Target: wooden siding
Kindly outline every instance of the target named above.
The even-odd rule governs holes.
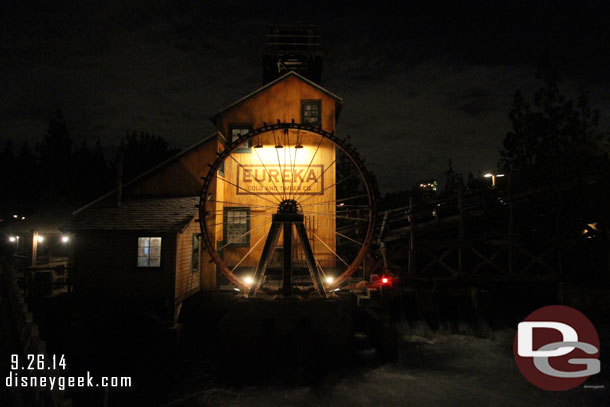
[[[176,257],[176,271],[175,302],[176,306],[189,296],[199,291],[200,287],[201,263],[200,260],[198,269],[194,272],[192,269],[193,251],[193,235],[200,233],[199,222],[192,221],[183,233],[178,234],[177,240]],[[197,255],[200,256],[200,249]]]
[[[156,232],[80,232],[73,241],[74,249],[74,270],[72,274],[75,295],[86,300],[117,302],[131,302],[135,297],[139,300],[133,305],[158,312],[164,318],[173,319],[174,311],[174,274],[176,259],[176,234],[160,234]],[[161,257],[161,268],[137,268],[137,259],[138,237],[162,236]]]
[[[275,123],[278,119],[283,122],[290,122],[293,118],[297,123],[301,122],[301,100],[320,100],[322,109],[322,129],[332,132],[335,128],[335,108],[336,100],[296,77],[291,76],[236,106],[218,117],[216,124],[217,129],[224,135],[228,135],[229,126],[233,124],[240,124],[249,123],[253,128],[263,127],[263,122]]]
[[[75,294],[90,299],[96,298],[108,301],[127,301],[156,308],[170,321],[175,321],[176,311],[183,300],[199,290],[215,290],[218,286],[216,267],[205,250],[200,250],[200,272],[194,274],[191,269],[192,253],[192,235],[199,232],[199,223],[193,220],[184,233],[162,234],[154,231],[138,233],[122,231],[106,232],[79,232],[74,240],[75,268],[73,275]],[[301,122],[301,100],[321,100],[321,127],[329,132],[335,129],[335,99],[295,77],[288,78],[235,106],[218,117],[217,128],[223,135],[227,135],[230,124],[248,124],[254,128],[280,120]],[[218,137],[188,152],[124,188],[124,198],[141,197],[198,196],[201,191],[202,180],[216,156],[223,147]],[[323,142],[312,164],[316,172],[313,187],[324,193],[305,198],[310,209],[315,208],[314,212],[334,213],[335,209],[333,203],[321,204],[335,199],[335,188],[331,186],[335,181],[335,149],[331,143]],[[238,194],[235,187],[220,181],[214,181],[211,186],[215,200],[236,202],[232,206],[238,206],[242,203],[261,205],[252,212],[251,225],[256,230],[250,237],[250,245],[254,244],[266,234],[270,218],[280,194],[265,195],[274,203],[246,194]],[[335,248],[335,218],[306,212],[306,225],[316,258],[326,266],[334,265],[334,256],[310,232],[315,232],[331,248]],[[159,236],[163,238],[161,267],[157,269],[139,268],[137,266],[137,236]],[[296,163],[299,169],[306,169],[321,137],[307,132],[299,132],[299,138],[305,148],[298,151]],[[257,152],[266,156],[265,163],[276,163],[274,134],[270,133],[257,140],[265,146]],[[211,209],[216,211],[215,225],[211,232],[222,246],[224,203],[214,203]],[[229,247],[222,251],[230,267],[248,251],[249,247]],[[235,158],[243,165],[259,165],[258,158],[253,149],[248,153],[234,154]],[[235,182],[238,175],[236,163],[230,158],[225,163],[225,178]],[[253,267],[259,260],[262,242],[242,266]],[[295,164],[288,157],[279,159],[284,169],[286,163]],[[288,135],[294,144],[297,132],[291,131]],[[296,259],[305,260],[297,252]],[[326,169],[323,177],[318,176]]]
[[[252,141],[252,145],[262,144],[263,148],[233,154],[225,163],[225,179],[238,187],[225,182],[218,181],[216,200],[232,203],[228,204],[217,203],[214,208],[207,208],[216,211],[215,220],[209,224],[216,224],[216,239],[220,247],[225,246],[223,227],[223,214],[226,207],[250,207],[250,224],[249,245],[231,245],[224,248],[222,254],[227,265],[232,268],[268,232],[271,216],[282,199],[296,197],[298,201],[305,201],[306,224],[314,254],[324,268],[336,267],[336,258],[320,240],[334,251],[336,247],[335,231],[336,227],[335,217],[326,215],[335,212],[335,148],[327,139],[318,147],[320,136],[311,132],[290,130],[287,136],[282,132],[267,133]],[[218,129],[230,141],[230,126],[247,124],[254,128],[263,127],[263,122],[274,123],[278,120],[302,122],[302,101],[320,100],[321,106],[321,127],[328,132],[335,131],[335,99],[296,77],[289,77],[218,116],[216,124]],[[240,269],[252,269],[260,258],[264,241],[260,242],[240,265]],[[277,143],[293,147],[298,137],[304,148],[296,150],[292,148],[274,149]],[[301,245],[295,240],[293,246],[297,260],[304,260]],[[272,174],[286,171],[283,182],[281,174],[272,181]],[[267,191],[259,197],[246,191]],[[281,237],[278,246],[284,246]]]
[[[164,167],[157,170],[152,174],[125,187],[124,192],[125,197],[153,196],[156,197],[179,196],[192,196],[199,195],[201,191],[202,181],[201,177],[205,176],[209,169],[208,164],[212,164],[216,157],[215,153],[219,144],[218,137],[180,157],[174,162],[168,164]]]

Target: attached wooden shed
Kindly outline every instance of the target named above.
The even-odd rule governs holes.
[[[72,251],[73,272],[72,277],[75,296],[86,300],[119,302],[159,316],[173,323],[177,319],[182,301],[189,296],[203,289],[216,289],[215,267],[202,259],[199,224],[197,220],[197,208],[201,186],[201,176],[205,174],[219,147],[219,135],[216,133],[123,185],[120,203],[114,190],[74,212],[69,222],[61,228],[73,234]]]
[[[120,191],[112,191],[76,211],[62,230],[74,233],[73,252],[73,270],[74,294],[83,298],[107,301],[119,301],[157,313],[170,322],[176,322],[183,300],[201,290],[216,290],[219,284],[216,267],[202,249],[199,237],[200,230],[196,207],[200,199],[202,180],[224,146],[252,129],[280,120],[286,122],[296,121],[333,133],[343,103],[342,99],[296,72],[290,71],[233,103],[211,118],[217,129],[216,133],[125,184]],[[335,150],[333,145],[321,145],[313,135],[302,135],[303,152],[299,155],[301,162],[295,164],[295,172],[318,171],[313,177],[312,203],[331,201],[335,196]],[[232,186],[247,181],[256,174],[253,148],[249,144],[236,152],[242,162],[241,171],[231,162],[219,169],[216,180],[234,177],[234,182],[216,182],[212,188],[215,199],[247,203],[253,199],[251,194],[242,194]],[[241,227],[250,223],[230,224],[243,221],[235,212],[238,208],[219,203],[217,224],[214,231],[219,245],[226,246],[224,253],[228,261],[247,251],[264,232],[262,228],[237,244],[227,242],[229,231],[242,234]],[[311,230],[317,232],[331,250],[335,245],[335,219],[319,219],[316,214],[306,219]],[[322,246],[312,248],[323,264],[332,267],[336,259]],[[269,134],[257,140],[263,145],[273,146],[273,136]],[[251,268],[258,254],[254,250],[250,259],[242,264]],[[264,157],[266,151],[276,153],[271,146],[259,152]],[[252,168],[252,173],[243,171]]]

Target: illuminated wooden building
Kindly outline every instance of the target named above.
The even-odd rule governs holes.
[[[201,290],[217,290],[224,281],[217,276],[216,266],[202,249],[197,206],[200,200],[202,178],[225,145],[241,135],[268,123],[296,121],[333,133],[341,110],[342,99],[296,72],[289,71],[225,108],[211,118],[217,129],[216,133],[123,185],[120,195],[113,191],[76,211],[64,230],[73,234],[74,294],[83,298],[134,303],[171,321],[176,321],[182,303],[187,297]],[[284,196],[303,196],[312,209],[304,212],[306,225],[315,255],[321,266],[331,271],[336,262],[335,217],[316,214],[335,211],[335,146],[331,143],[321,143],[315,134],[291,129],[285,133],[267,132],[240,147],[218,170],[212,199],[217,202],[213,232],[227,264],[244,273],[256,266],[262,246],[255,247],[266,235],[271,216]],[[299,254],[298,244],[295,249],[297,261]]]

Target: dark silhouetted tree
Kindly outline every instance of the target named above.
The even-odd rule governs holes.
[[[104,156],[101,141],[97,140],[94,147],[90,147],[86,138],[75,142],[60,110],[49,121],[47,130],[41,142],[37,143],[33,152],[25,141],[16,153],[12,140],[6,141],[0,153],[0,218],[5,218],[15,214],[22,216],[41,211],[53,210],[59,206],[77,207],[102,195],[114,187],[115,173]],[[179,150],[169,146],[166,140],[159,136],[135,132],[123,139],[123,147],[125,151],[125,179],[133,178],[177,153]]]
[[[542,86],[534,93],[533,104],[530,104],[520,92],[515,93],[512,110],[508,113],[513,129],[505,135],[499,165],[503,171],[541,171],[564,166],[582,166],[593,158],[601,155],[602,135],[598,129],[599,114],[591,107],[586,93],[583,89],[579,90],[576,102],[565,97],[560,91],[558,77],[546,70],[536,75],[542,82]]]
[[[139,175],[149,169],[178,153],[180,150],[170,146],[164,138],[158,135],[141,132],[132,132],[132,134],[126,136],[122,142],[122,148],[124,153],[123,174],[123,179],[127,181]]]
[[[446,179],[445,186],[445,191],[450,193],[456,191],[459,182],[463,181],[461,173],[455,171],[452,165],[452,161],[450,158],[448,161],[448,168],[445,172]]]
[[[73,166],[79,170],[74,173],[73,183],[78,192],[78,200],[84,203],[93,199],[101,195],[111,188],[112,184],[112,174],[104,156],[100,140],[98,138],[94,148],[90,149],[87,142],[87,139],[83,139],[81,145],[73,152]]]
[[[0,192],[2,195],[2,199],[0,199],[0,217],[4,216],[10,212],[11,212],[14,205],[15,197],[15,162],[16,162],[13,142],[10,139],[6,141],[0,154]]]
[[[59,109],[56,114],[49,122],[47,130],[41,143],[36,146],[39,164],[37,177],[40,182],[38,192],[41,199],[40,205],[48,206],[53,204],[60,200],[69,200],[76,191],[72,182],[74,163],[72,159],[73,145],[73,141],[62,113]]]

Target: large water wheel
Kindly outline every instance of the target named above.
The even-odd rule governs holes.
[[[324,297],[337,288],[360,268],[373,236],[375,224],[376,206],[374,183],[358,155],[349,143],[322,129],[299,123],[282,123],[278,119],[277,123],[250,130],[230,141],[217,157],[204,180],[199,208],[202,237],[207,251],[223,275],[246,296],[252,296],[264,291],[278,291],[286,297],[294,292],[293,272],[300,268],[309,270],[311,293]],[[265,277],[277,254],[278,242],[282,240],[280,261],[274,260],[281,270],[280,284],[273,289]],[[227,221],[228,217],[239,226],[230,230]]]

